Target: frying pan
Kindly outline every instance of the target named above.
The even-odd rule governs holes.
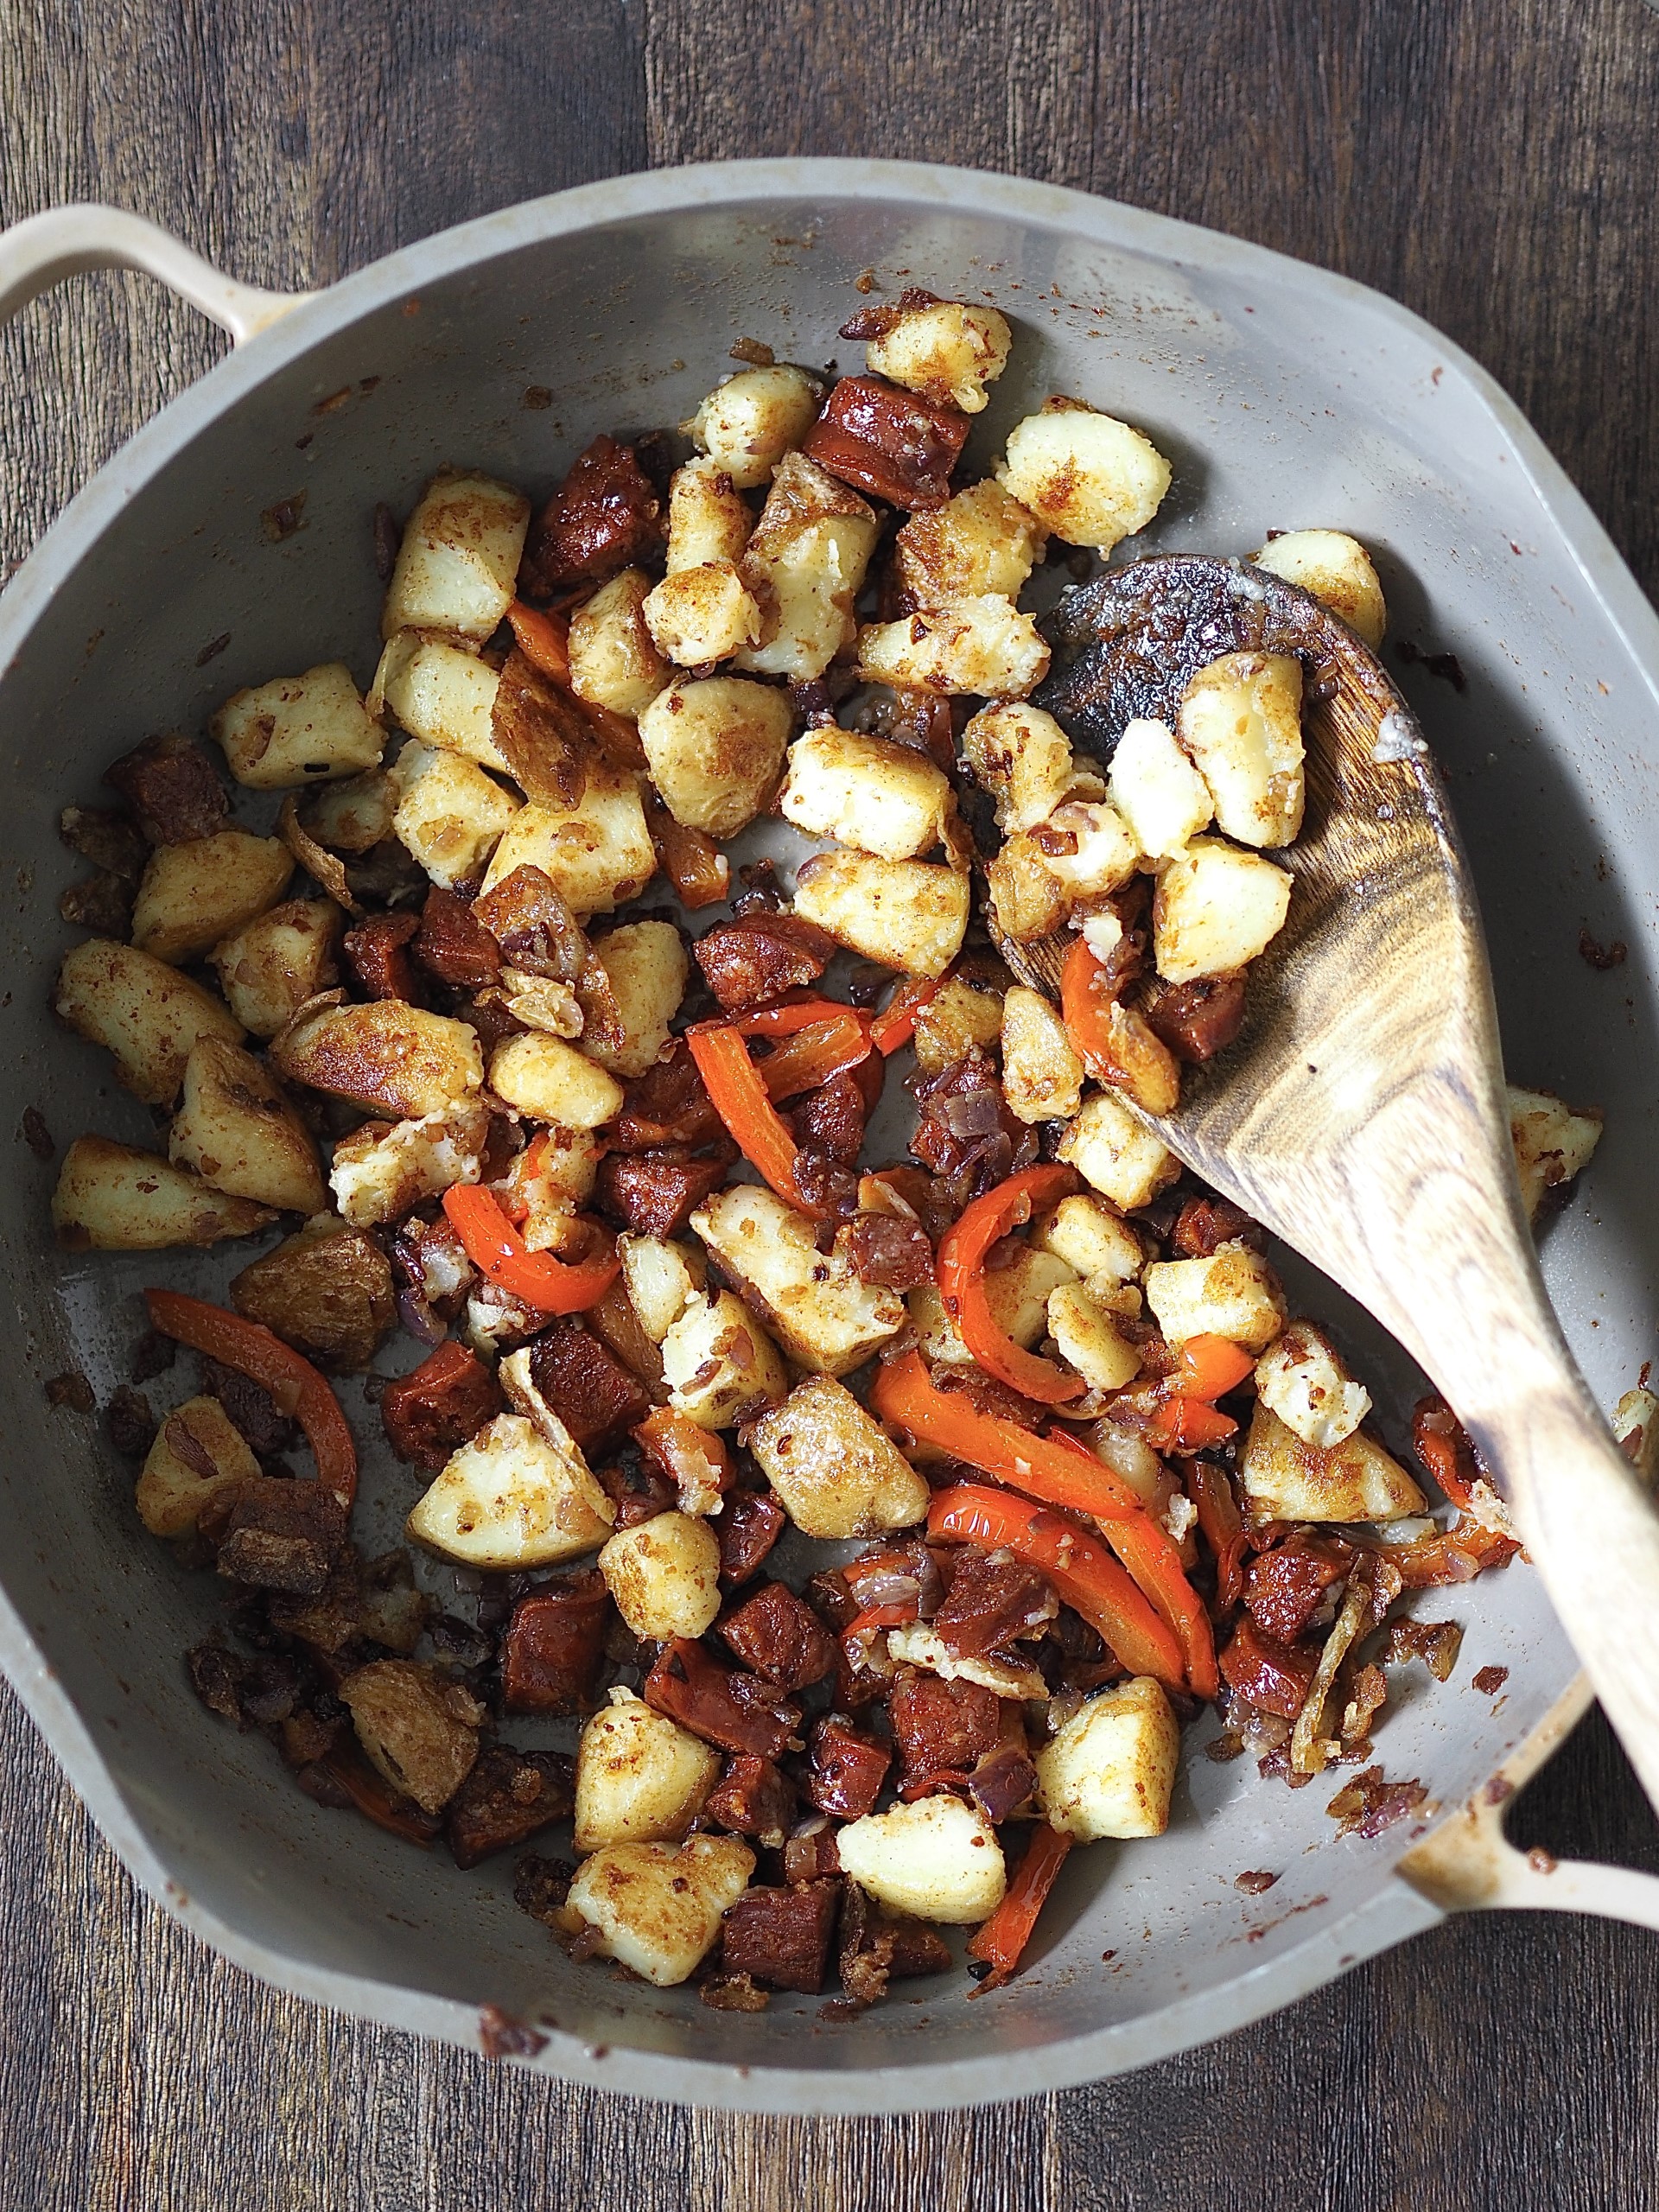
[[[861,278],[995,302],[1017,325],[1016,354],[969,450],[983,467],[1011,422],[1052,391],[1075,393],[1142,425],[1175,463],[1174,486],[1145,548],[1250,551],[1271,528],[1339,525],[1376,550],[1399,639],[1456,657],[1457,687],[1414,667],[1404,677],[1452,780],[1484,908],[1512,1076],[1607,1109],[1607,1134],[1580,1192],[1546,1232],[1545,1271],[1584,1374],[1608,1407],[1653,1354],[1659,1228],[1652,1179],[1659,1084],[1654,984],[1659,861],[1659,623],[1588,509],[1502,391],[1429,327],[1357,285],[1219,235],[1050,187],[922,165],[787,160],[711,166],[612,181],[487,215],[296,300],[235,283],[136,217],[89,207],[41,214],[0,238],[0,316],[65,274],[116,264],[150,270],[232,333],[236,350],[122,449],[75,499],[0,598],[0,755],[9,786],[0,923],[0,1129],[40,1109],[60,1145],[88,1128],[143,1142],[154,1130],[96,1052],[56,1029],[48,1013],[59,892],[77,871],[54,834],[65,802],[97,803],[105,764],[150,731],[195,728],[232,689],[337,657],[369,678],[379,603],[369,520],[378,500],[403,512],[442,461],[473,464],[544,493],[593,433],[679,422],[748,338],[806,363],[831,361]],[[1376,1755],[1430,1793],[1422,1821],[1340,1841],[1325,1805],[1341,1774],[1298,1792],[1189,1749],[1166,1838],[1073,1853],[1023,1977],[969,2003],[961,1979],[912,1984],[861,2018],[825,2020],[816,1999],[779,1999],[763,2017],[723,2014],[566,1958],[511,1901],[511,1855],[467,1874],[301,1796],[264,1743],[225,1729],[195,1702],[179,1656],[216,1615],[221,1592],[145,1538],[95,1418],[47,1403],[44,1380],[76,1370],[105,1401],[125,1375],[153,1260],[56,1254],[46,1230],[51,1172],[18,1143],[0,1202],[9,1338],[0,1661],[115,1849],[154,1897],[242,1966],[327,2005],[477,2048],[499,2014],[526,2024],[523,2063],[607,2088],[740,2108],[867,2113],[992,2101],[1107,2075],[1217,2036],[1470,1904],[1560,1905],[1659,1925],[1659,1881],[1600,1868],[1532,1865],[1502,1840],[1500,1802],[1583,1709],[1573,1657],[1526,1564],[1418,1602],[1466,1630],[1452,1681],[1398,1669]],[[1294,1301],[1336,1322],[1396,1445],[1419,1380],[1395,1346],[1302,1263],[1287,1262]],[[412,1485],[371,1454],[359,1525],[366,1548],[395,1541]],[[241,1259],[169,1259],[166,1278],[214,1295]],[[1630,948],[1617,971],[1594,974],[1576,951],[1582,925]],[[344,1398],[360,1437],[379,1430],[353,1382]],[[1260,1896],[1234,1885],[1246,1870],[1279,1878]],[[1472,1687],[1485,1667],[1508,1669],[1497,1695]]]

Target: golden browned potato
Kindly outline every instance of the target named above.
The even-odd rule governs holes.
[[[308,1215],[319,1211],[327,1198],[316,1142],[283,1090],[259,1061],[239,1046],[205,1038],[193,1047],[186,1071],[181,1102],[169,1134],[169,1156],[174,1162],[194,1168],[208,1184],[229,1195]]]
[[[720,1551],[717,1539],[704,1520],[672,1510],[616,1532],[608,1538],[599,1555],[599,1567],[611,1597],[625,1623],[636,1636],[659,1641],[699,1637],[712,1624],[720,1608]]]
[[[1259,1353],[1283,1329],[1286,1313],[1284,1293],[1267,1257],[1240,1241],[1221,1243],[1209,1256],[1157,1262],[1147,1268],[1143,1280],[1147,1300],[1167,1341],[1175,1345],[1198,1336],[1217,1335]]]
[[[664,1375],[672,1405],[702,1427],[714,1430],[732,1427],[766,1404],[781,1398],[787,1388],[785,1367],[774,1344],[741,1301],[728,1291],[690,1302],[670,1326],[661,1345]]]
[[[1374,652],[1380,649],[1387,626],[1387,613],[1382,588],[1374,565],[1364,548],[1345,533],[1322,528],[1284,532],[1250,556],[1255,565],[1278,575],[1319,599],[1351,628]]]
[[[439,1113],[467,1100],[482,1088],[484,1070],[478,1033],[468,1025],[394,1000],[325,1007],[303,1016],[272,1045],[271,1057],[279,1071],[289,1080],[303,1083],[399,1121]]]
[[[209,956],[230,1007],[241,1026],[260,1038],[274,1037],[309,999],[334,987],[339,978],[335,955],[345,918],[340,908],[329,899],[300,899],[279,904],[222,941]]]
[[[1037,629],[1035,620],[1000,594],[984,594],[958,598],[887,623],[867,626],[857,632],[857,666],[860,677],[940,695],[977,694],[1001,700],[1025,697],[1041,680],[1050,664],[1050,649]]]
[[[1121,1211],[1132,1211],[1148,1204],[1158,1191],[1179,1178],[1180,1164],[1110,1091],[1099,1091],[1086,1099],[1076,1117],[1067,1124],[1058,1147],[1059,1159],[1074,1166],[1099,1193]]]
[[[577,696],[624,715],[638,716],[671,678],[675,671],[655,645],[644,609],[652,582],[641,569],[629,568],[608,581],[571,616],[569,641],[572,689]]]
[[[210,836],[156,848],[140,884],[133,911],[132,943],[172,965],[196,959],[277,903],[295,868],[292,856],[280,839],[258,837],[239,830],[226,830]]]
[[[678,681],[659,694],[639,715],[639,730],[654,785],[677,822],[715,837],[730,837],[749,823],[772,793],[781,772],[792,715],[787,693],[777,688],[734,677]]]
[[[987,385],[1002,374],[1011,351],[1012,334],[1007,320],[996,308],[934,299],[882,313],[887,327],[866,346],[868,370],[918,393],[935,404],[972,414],[982,411],[988,403]]]
[[[944,865],[916,861],[890,861],[861,852],[840,850],[814,855],[798,871],[795,911],[861,957],[912,975],[931,978],[942,975],[961,948],[969,914],[970,880]]]
[[[897,578],[909,606],[921,607],[991,593],[1015,600],[1046,546],[1046,533],[1034,517],[993,481],[987,480],[957,493],[941,508],[913,514],[899,532],[893,549]]]
[[[766,484],[787,453],[802,444],[819,410],[823,387],[808,372],[786,363],[744,368],[726,379],[700,404],[690,431],[714,464],[723,469],[737,489],[754,489]]]
[[[1069,1118],[1078,1111],[1084,1070],[1057,1011],[1045,996],[1021,985],[1009,989],[1001,1005],[1001,1040],[1005,1096],[1011,1111],[1026,1122]]]
[[[779,461],[765,508],[740,565],[740,574],[765,616],[762,643],[734,656],[737,667],[800,682],[819,676],[855,633],[855,603],[880,533],[875,513],[857,494],[798,452],[790,451]]]
[[[1049,935],[1064,926],[1071,912],[1071,899],[1052,869],[1048,856],[1029,832],[1017,832],[1009,836],[986,870],[988,892],[1001,933],[1018,943],[1030,942]]]
[[[631,1690],[618,1687],[609,1692],[610,1703],[585,1724],[578,1748],[574,1827],[574,1847],[582,1854],[617,1843],[677,1840],[685,1834],[720,1773],[720,1754],[664,1715],[658,1713]]]
[[[1055,397],[1016,426],[1007,439],[1005,461],[996,473],[999,484],[1065,543],[1094,546],[1104,558],[1122,538],[1144,530],[1156,513],[1172,479],[1169,463],[1140,431],[1075,399]]]
[[[486,1708],[461,1684],[431,1667],[404,1659],[376,1660],[345,1676],[337,1693],[350,1710],[359,1742],[372,1764],[390,1783],[430,1814],[439,1812],[464,1783],[478,1757],[480,1728],[486,1716]]]
[[[810,730],[790,747],[788,777],[779,804],[785,818],[809,833],[893,861],[920,857],[938,843],[951,807],[948,778],[924,753],[895,741],[830,727]]]
[[[1225,655],[1196,672],[1183,690],[1178,720],[1179,740],[1210,787],[1217,827],[1227,836],[1255,848],[1277,848],[1290,844],[1300,830],[1305,801],[1304,747],[1301,728],[1302,674],[1300,662],[1291,655],[1243,651]]]
[[[482,1177],[482,1154],[488,1138],[489,1112],[481,1097],[476,1095],[434,1114],[395,1123],[372,1120],[334,1142],[329,1179],[340,1214],[358,1228],[397,1220],[424,1199],[439,1196],[457,1183],[477,1183]]]
[[[996,1046],[1003,1026],[1003,992],[987,983],[982,985],[961,974],[949,977],[916,1017],[914,1047],[918,1065],[930,1073],[939,1071],[960,1060],[971,1049],[989,1050]]]
[[[409,627],[454,635],[481,646],[502,622],[513,595],[531,512],[529,500],[515,489],[482,474],[444,468],[428,485],[404,528],[382,613],[383,639]]]
[[[490,1086],[498,1096],[518,1111],[537,1121],[573,1129],[597,1128],[611,1120],[622,1105],[623,1091],[614,1077],[575,1046],[546,1033],[529,1032],[506,1039],[494,1048],[490,1063]]]
[[[611,911],[637,896],[656,874],[657,859],[646,823],[638,777],[627,771],[595,768],[589,771],[582,797],[576,807],[561,813],[534,804],[520,809],[498,846],[483,883],[486,895],[523,866],[536,866],[548,875],[578,918]]]
[[[408,1516],[409,1538],[461,1565],[491,1571],[512,1572],[558,1564],[598,1547],[609,1535],[616,1510],[566,1430],[550,1433],[519,1414],[501,1414],[492,1421],[454,1455]]]
[[[929,1488],[880,1426],[839,1381],[817,1375],[798,1385],[782,1403],[766,1414],[751,1433],[751,1448],[796,1526],[810,1537],[839,1539],[913,1525],[927,1514]]]
[[[620,1843],[595,1851],[581,1866],[569,1887],[567,1911],[585,1928],[598,1955],[611,1957],[654,1986],[672,1986],[686,1980],[718,1941],[723,1916],[741,1895],[755,1866],[754,1853],[734,1837],[700,1834],[677,1845],[666,1842]]]
[[[94,1136],[77,1138],[66,1153],[52,1205],[57,1241],[67,1249],[158,1249],[178,1245],[206,1247],[228,1237],[245,1236],[269,1225],[276,1217],[270,1208],[217,1192],[199,1177],[148,1152]]]
[[[176,1539],[195,1532],[200,1515],[241,1482],[261,1475],[258,1461],[216,1398],[204,1395],[188,1400],[165,1418],[147,1456],[137,1485],[134,1501],[140,1518],[149,1533],[163,1539]]]
[[[297,677],[276,678],[234,694],[218,711],[208,726],[238,783],[252,789],[289,789],[352,776],[378,766],[385,741],[343,663],[319,664]]]
[[[361,1230],[330,1216],[321,1215],[308,1223],[303,1230],[244,1269],[231,1283],[230,1295],[232,1306],[325,1367],[346,1371],[365,1368],[397,1319],[396,1292],[391,1266],[380,1246]]]
[[[1079,781],[1070,740],[1058,721],[1048,713],[1016,700],[983,709],[967,723],[960,739],[963,755],[976,780],[994,801],[997,825],[1007,836],[1037,830],[1071,794]]]
[[[1337,1446],[1325,1450],[1306,1442],[1264,1403],[1257,1401],[1239,1468],[1247,1518],[1258,1525],[1269,1521],[1382,1522],[1422,1514],[1427,1508],[1425,1495],[1412,1476],[1362,1430],[1356,1430]]]
[[[1054,1827],[1085,1842],[1105,1837],[1122,1839],[1163,1834],[1166,1827],[1179,1747],[1179,1729],[1161,1685],[1145,1676],[1116,1685],[1088,1701],[1036,1757],[1040,1800],[1046,1817]]]
[[[1283,925],[1289,906],[1291,879],[1288,874],[1259,855],[1210,837],[1195,837],[1160,874],[1154,906],[1154,955],[1159,973],[1173,982],[1234,972],[1258,957]]]
[[[413,741],[404,746],[390,772],[398,799],[393,823],[396,836],[435,883],[447,889],[477,882],[483,875],[493,852],[522,810],[518,800],[482,769],[459,753]]]
[[[200,985],[149,953],[108,940],[92,938],[71,949],[60,968],[54,1010],[77,1033],[111,1050],[120,1081],[147,1104],[169,1106],[178,1096],[191,1049],[201,1039],[213,1038],[231,1045],[239,1044],[244,1030],[233,1014]]]
[[[614,1076],[628,1079],[641,1077],[659,1056],[668,1040],[670,1025],[683,998],[690,964],[679,931],[670,921],[647,920],[624,925],[595,940],[592,957],[603,976],[603,991],[596,988],[596,979],[586,976],[580,988],[585,1020],[582,1035],[583,1052]]]
[[[691,1224],[722,1269],[734,1278],[765,1317],[770,1332],[791,1358],[802,1366],[838,1376],[861,1364],[906,1324],[905,1301],[895,1291],[862,1282],[842,1241],[827,1255],[817,1249],[815,1223],[760,1184],[734,1185],[711,1197],[691,1217]]]
[[[995,1831],[981,1808],[947,1794],[930,1796],[849,1822],[837,1832],[836,1840],[842,1869],[862,1890],[894,1911],[950,1924],[970,1924],[986,1920],[1001,1904],[1006,1887],[1006,1866]]]

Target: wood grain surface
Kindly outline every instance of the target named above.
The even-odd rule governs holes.
[[[1334,266],[1395,295],[1450,333],[1507,384],[1590,497],[1650,592],[1659,586],[1659,18],[1637,0],[0,0],[0,220],[70,198],[103,197],[156,218],[245,278],[315,286],[392,247],[493,207],[621,169],[743,154],[810,152],[925,157],[1023,172],[1203,221]],[[3,1700],[0,1728],[0,2205],[5,2212],[760,2212],[823,2205],[872,2212],[1236,2207],[1597,2211],[1659,2204],[1659,1939],[1616,1927],[1520,1916],[1447,1926],[1249,2031],[1123,2081],[990,2113],[861,2124],[749,2121],[660,2110],[560,2088],[274,1995],[201,1949],[140,1897],[93,1833],[18,1708]],[[0,339],[0,575],[131,429],[213,359],[222,341],[143,279],[112,276],[69,283]],[[1519,1839],[1659,1870],[1659,1835],[1605,1726],[1592,1718],[1522,1803]]]

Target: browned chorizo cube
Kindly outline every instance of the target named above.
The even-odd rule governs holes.
[[[765,1493],[738,1491],[728,1496],[714,1524],[721,1554],[720,1581],[728,1588],[739,1586],[756,1573],[770,1554],[785,1525],[786,1516],[778,1500]]]
[[[517,1602],[502,1643],[501,1668],[504,1702],[507,1711],[574,1713],[591,1709],[596,1701],[608,1616],[608,1600],[603,1578],[596,1568],[556,1578]]]
[[[812,1994],[822,1989],[830,1938],[836,1926],[840,1900],[840,1884],[828,1880],[796,1888],[749,1887],[727,1912],[723,1933],[723,1962],[727,1971],[748,1974],[755,1982],[774,1988]]]
[[[941,506],[950,496],[950,480],[970,426],[969,418],[954,409],[925,400],[869,375],[841,379],[801,448],[806,456],[841,480],[900,507],[914,510]]]
[[[341,948],[345,962],[363,995],[372,1000],[399,1000],[416,1004],[423,996],[409,947],[420,925],[420,917],[411,910],[369,916],[345,934]]]
[[[348,1540],[346,1512],[330,1491],[320,1483],[260,1477],[245,1480],[235,1492],[221,1529],[202,1529],[216,1545],[215,1567],[223,1577],[254,1586],[300,1594],[314,1594],[322,1590],[346,1549]]]
[[[227,824],[230,804],[211,758],[188,738],[175,734],[150,738],[112,764],[104,779],[130,803],[143,836],[154,845],[186,842],[213,836]]]
[[[920,1669],[903,1670],[890,1698],[890,1716],[907,1781],[942,1772],[966,1772],[999,1741],[1001,1732],[1001,1700],[982,1685],[961,1680],[948,1681]]]
[[[457,988],[480,990],[499,981],[502,963],[501,947],[469,905],[453,892],[435,884],[423,906],[411,947],[415,959],[442,981]]]
[[[808,1798],[820,1810],[849,1821],[861,1818],[874,1810],[892,1759],[887,1747],[854,1731],[843,1721],[832,1716],[819,1723],[813,1734],[810,1770],[806,1787]]]
[[[766,1003],[790,988],[810,986],[821,977],[836,950],[833,940],[811,923],[782,913],[755,912],[715,925],[696,942],[693,951],[708,984],[724,1012],[744,1013]]]
[[[467,1869],[498,1852],[518,1845],[550,1823],[569,1818],[574,1807],[574,1761],[559,1752],[521,1752],[504,1745],[485,1750],[447,1808],[444,1830],[456,1865]]]
[[[600,1202],[608,1214],[624,1223],[633,1233],[661,1238],[671,1236],[684,1227],[697,1207],[724,1183],[734,1154],[729,1147],[710,1158],[694,1158],[684,1147],[671,1147],[648,1152],[608,1154],[600,1164],[596,1186]]]
[[[583,1454],[602,1450],[645,1419],[651,1410],[651,1401],[639,1382],[576,1319],[557,1319],[531,1347],[531,1379],[543,1400],[555,1409]]]
[[[759,1837],[776,1846],[781,1842],[794,1819],[797,1799],[792,1785],[772,1760],[755,1754],[741,1753],[728,1759],[717,1784],[705,1802],[704,1812],[734,1833]]]
[[[822,1680],[836,1665],[836,1645],[809,1606],[783,1584],[770,1581],[717,1626],[719,1634],[743,1665],[788,1694]]]
[[[576,458],[561,486],[537,518],[530,535],[524,574],[525,588],[540,595],[575,582],[603,580],[648,556],[662,543],[661,501],[631,448],[601,434]]]

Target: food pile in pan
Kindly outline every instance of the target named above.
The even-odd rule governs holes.
[[[339,662],[238,690],[207,733],[147,739],[108,771],[121,809],[69,808],[63,835],[97,870],[63,905],[92,933],[63,959],[56,1010],[167,1123],[162,1152],[82,1135],[63,1158],[53,1215],[69,1249],[158,1250],[279,1232],[213,1304],[156,1281],[131,1377],[107,1411],[147,1530],[231,1586],[226,1628],[188,1655],[196,1690],[228,1723],[264,1731],[307,1794],[473,1865],[518,1848],[518,1896],[570,1947],[732,2009],[840,1982],[844,2006],[952,1962],[940,1927],[969,1928],[969,1972],[989,1987],[1012,1974],[1070,1849],[1165,1830],[1183,1728],[1217,1707],[1212,1757],[1248,1751],[1295,1786],[1343,1768],[1333,1814],[1368,1834],[1418,1808],[1421,1785],[1385,1779],[1370,1745],[1392,1663],[1452,1667],[1457,1630],[1401,1616],[1401,1594],[1468,1579],[1516,1553],[1503,1506],[1443,1405],[1420,1407],[1412,1448],[1451,1514],[1372,1427],[1369,1392],[1317,1320],[1294,1315],[1252,1222],[1189,1180],[1143,1121],[1238,1032],[1251,964],[1286,920],[1303,804],[1302,666],[1287,654],[1230,652],[1191,678],[1173,721],[1132,721],[1103,758],[1081,757],[1039,694],[1051,649],[1022,595],[1058,560],[1077,578],[1154,519],[1172,472],[1147,436],[1077,398],[1054,398],[1011,428],[992,474],[964,472],[963,445],[1011,346],[998,312],[912,292],[854,316],[868,367],[834,382],[749,348],[678,435],[594,439],[548,501],[464,469],[440,474],[400,530],[382,510],[383,650],[367,696]],[[1374,647],[1386,619],[1375,569],[1352,538],[1304,530],[1250,556],[1326,601]],[[1599,1126],[1541,1094],[1516,1094],[1516,1134],[1530,1202],[1578,1173]],[[353,1539],[359,1435],[376,1421],[407,1475],[407,1547],[369,1558]],[[790,874],[721,849],[769,810],[819,847]],[[1060,1005],[1014,981],[996,950],[1068,932]],[[1641,1393],[1621,1415],[1642,1450],[1655,1403]]]

